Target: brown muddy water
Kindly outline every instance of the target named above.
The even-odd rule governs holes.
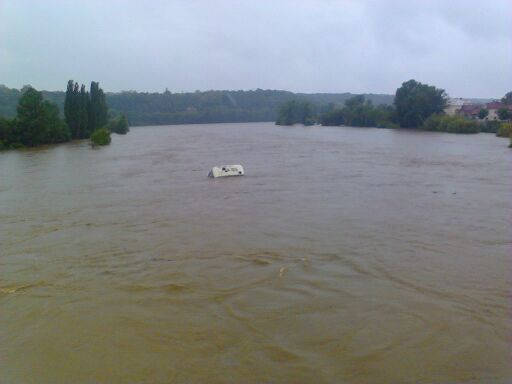
[[[136,127],[126,136],[114,136],[112,146],[94,150],[84,142],[0,154],[0,383],[511,383],[511,302],[512,154],[507,141],[489,134],[465,135],[356,128],[312,127],[277,127],[269,123]],[[211,165],[242,163],[247,176],[212,180],[206,177]]]

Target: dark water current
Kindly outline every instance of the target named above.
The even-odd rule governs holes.
[[[32,150],[0,153],[0,383],[511,383],[512,152],[505,141],[487,133],[470,136],[361,128],[279,127],[267,123],[133,128],[127,137],[114,136],[112,145],[94,151],[84,142]],[[241,163],[246,167],[246,177],[213,180],[206,177],[211,165]]]

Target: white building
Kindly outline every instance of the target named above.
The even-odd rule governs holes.
[[[444,110],[444,112],[448,115],[454,115],[458,114],[464,104],[470,104],[470,102],[465,100],[461,98],[451,98],[447,100],[447,104]]]

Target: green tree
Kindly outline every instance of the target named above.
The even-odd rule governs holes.
[[[99,86],[99,82],[91,82],[90,91],[90,102],[88,112],[88,124],[89,132],[92,132],[97,129],[103,127],[107,124],[108,114],[108,109],[103,90]]]
[[[489,113],[487,109],[482,108],[482,110],[481,108],[478,114],[479,119],[483,119],[482,120],[486,118],[487,117]]]
[[[15,136],[16,134],[14,127],[14,121],[10,120],[0,117],[0,150],[9,148],[11,144],[19,142],[19,139]]]
[[[391,120],[394,112],[392,107],[380,106],[374,106],[371,100],[367,100],[363,95],[357,95],[346,100],[343,108],[335,109],[321,115],[320,120],[322,125],[340,125],[344,124],[349,126],[364,127],[387,127],[392,126]]]
[[[118,119],[110,121],[108,125],[108,129],[113,133],[122,134],[127,134],[129,130],[128,123],[127,119],[125,115],[122,115],[118,117]]]
[[[43,123],[45,126],[42,143],[60,143],[68,141],[71,139],[71,133],[69,129],[65,123],[60,117],[60,112],[58,106],[54,103],[47,100],[43,101],[42,116],[41,116]]]
[[[111,141],[110,131],[105,128],[101,128],[96,130],[91,134],[90,139],[93,146],[100,146],[109,145]]]
[[[276,122],[277,125],[288,125],[299,124],[310,125],[314,124],[313,110],[311,104],[305,101],[291,100],[282,104],[278,109],[278,114]]]
[[[510,118],[510,114],[508,110],[509,109],[504,108],[500,108],[497,113],[500,120],[508,120]]]
[[[42,114],[42,108],[43,98],[41,93],[30,87],[23,94],[19,101],[17,109],[17,126],[20,127],[20,140],[23,145],[33,146],[42,142],[43,126],[40,117]]]
[[[66,123],[70,130],[73,137],[77,136],[74,131],[75,127],[75,115],[74,117],[75,109],[74,105],[75,101],[73,89],[74,87],[74,80],[68,80],[67,87],[65,96],[64,109],[64,115]]]
[[[78,129],[78,137],[83,139],[89,137],[90,135],[88,123],[88,110],[90,106],[89,94],[86,90],[85,85],[82,84],[80,90],[78,97],[78,122],[79,120]]]
[[[338,126],[344,124],[345,120],[344,118],[343,111],[340,107],[336,109],[330,110],[320,115],[320,124],[324,126]]]
[[[90,99],[88,111],[88,128],[89,132],[93,132],[99,127],[98,120],[98,114],[99,104],[98,100],[99,96],[98,95],[99,91],[97,82],[91,82],[90,89]]]
[[[80,87],[78,83],[74,82],[73,80],[69,80],[67,86],[64,104],[64,114],[66,122],[74,139],[81,139],[89,137],[88,116],[88,110],[90,105],[89,100],[89,94],[87,93],[84,84]]]
[[[409,80],[401,85],[397,90],[395,96],[394,103],[396,110],[396,116],[401,127],[410,128],[420,127],[423,123],[431,114],[443,112],[447,101],[447,95],[445,91],[436,87],[421,83],[414,80]]]
[[[79,84],[73,81],[74,80],[69,80],[67,86],[64,104],[64,114],[66,122],[70,130],[72,138],[76,139],[81,138],[80,125],[80,120],[81,116],[80,109],[80,103]]]
[[[512,104],[512,91],[510,92],[508,92],[501,100],[503,103],[508,105]]]
[[[59,117],[59,108],[53,103],[48,101],[44,101],[41,93],[30,87],[25,92],[18,102],[17,113],[16,126],[21,144],[28,146],[34,146],[39,144],[63,142],[69,140],[71,135],[69,129]]]

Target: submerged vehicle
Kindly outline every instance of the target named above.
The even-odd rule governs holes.
[[[208,175],[208,177],[216,178],[218,177],[233,176],[243,176],[244,174],[244,170],[242,165],[225,165],[221,166],[214,166],[210,171]]]

